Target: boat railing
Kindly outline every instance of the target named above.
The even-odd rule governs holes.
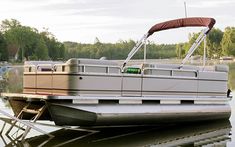
[[[36,66],[37,65],[24,65],[24,72],[36,72],[36,68],[37,70]]]
[[[120,66],[114,65],[106,65],[86,64],[39,64],[37,65],[25,65],[24,68],[24,72],[27,73],[31,73],[31,74],[35,73],[39,74],[40,73],[68,73],[85,73],[106,74],[120,74],[123,70]],[[137,74],[143,73],[143,75],[149,75],[170,76],[175,76],[192,77],[196,77],[198,76],[198,72],[202,70],[205,71],[209,72],[211,71],[216,72],[214,71],[221,72],[228,72],[228,67],[224,65],[217,65],[214,67],[206,67],[207,70],[205,70],[205,66],[203,69],[185,69],[183,68],[179,69],[175,67],[149,67],[139,68],[140,72],[131,72],[132,74],[136,73]],[[130,67],[126,67],[125,69],[129,68]],[[129,73],[127,72],[122,72],[125,73]]]
[[[120,66],[110,65],[104,65],[86,64],[77,64],[73,65],[65,64],[39,64],[37,65],[25,65],[24,68],[24,72],[39,73],[48,72],[57,73],[61,72],[66,73],[76,73],[80,72],[85,73],[106,73],[117,74],[121,73],[121,68]]]
[[[94,73],[92,72],[101,73],[110,73],[114,74],[114,73],[118,74],[121,73],[121,69],[120,66],[110,65],[103,65],[87,64],[89,65],[85,64],[80,64],[78,65],[79,69],[79,72],[90,73],[90,72]]]
[[[46,72],[53,72],[54,70],[53,65],[51,64],[38,64],[37,67],[36,65],[37,71]]]
[[[76,73],[80,73],[78,72],[85,73],[97,73],[116,74],[120,74],[122,70],[121,66],[107,65],[83,64],[74,65],[60,64],[54,64],[56,65],[50,64],[39,64],[37,65],[26,65],[24,66],[25,70],[24,69],[25,72],[36,73],[49,73],[47,72],[54,73],[72,73],[70,72]],[[151,75],[170,76],[176,76],[193,77],[197,77],[197,75],[198,71],[196,70],[183,69],[163,68],[154,68],[148,67],[143,69],[141,73],[142,73],[145,75]]]
[[[163,76],[178,77],[186,77],[197,78],[198,74],[198,71],[196,70],[180,69],[160,68],[144,68],[143,70],[143,74],[146,75],[156,75]]]
[[[51,64],[39,64],[37,65],[24,65],[24,72],[52,72],[53,70],[53,65]]]

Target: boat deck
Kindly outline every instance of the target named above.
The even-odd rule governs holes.
[[[170,95],[146,96],[137,96],[133,97],[129,96],[78,96],[80,95],[74,96],[50,95],[34,94],[14,93],[1,93],[1,97],[8,98],[20,99],[22,100],[23,99],[27,101],[34,101],[63,100],[70,100],[75,104],[95,104],[106,103],[127,104],[143,104],[147,103],[162,104],[223,104],[228,103],[231,99],[231,97],[219,96],[215,96],[211,97],[207,96],[174,96]]]

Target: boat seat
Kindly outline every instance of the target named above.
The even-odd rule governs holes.
[[[178,64],[144,64],[143,67],[146,68],[152,68],[167,69],[179,69],[180,65]],[[199,70],[199,67],[197,67],[189,65],[185,65],[180,69],[195,70]]]
[[[73,58],[71,59],[70,59],[65,63],[68,64],[76,64],[91,65],[102,65],[117,66],[118,64],[118,63],[113,61],[107,60],[91,59],[74,58]]]
[[[229,67],[226,65],[215,65],[215,71],[224,72],[228,72],[229,71]]]

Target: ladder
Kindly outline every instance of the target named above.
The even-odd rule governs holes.
[[[10,127],[6,132],[6,135],[9,135],[12,131],[15,125],[16,126],[17,126],[16,123],[19,123],[19,127],[22,128],[26,126],[26,127],[23,132],[23,133],[18,134],[20,129],[19,129],[12,135],[17,134],[16,139],[19,139],[24,140],[27,135],[32,128],[35,130],[44,134],[46,134],[50,137],[54,137],[53,136],[38,128],[31,124],[31,122],[36,122],[40,117],[42,115],[46,108],[46,105],[43,105],[41,108],[37,109],[32,109],[28,107],[30,107],[30,103],[28,103],[21,111],[17,116],[17,117],[12,116],[8,114],[7,116],[13,119],[12,125]],[[27,113],[30,114],[31,114],[34,116],[27,122],[20,119],[24,117],[22,116]],[[20,124],[23,124],[23,127],[20,127]]]

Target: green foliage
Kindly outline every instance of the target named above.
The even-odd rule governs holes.
[[[8,20],[9,19],[4,19],[6,20],[3,20],[0,26],[0,30],[3,32],[4,32],[10,29],[21,26],[20,22],[14,19]]]
[[[208,35],[207,40],[207,48],[208,56],[211,57],[218,57],[222,56],[222,50],[221,43],[223,36],[223,32],[219,29],[212,29]]]
[[[13,19],[9,20],[6,20],[2,21],[1,28],[1,30],[5,39],[6,45],[5,50],[7,50],[10,54],[8,55],[12,58],[16,55],[20,61],[23,61],[24,59],[29,60],[49,60],[47,59],[57,60],[63,58],[64,58],[64,54],[65,50],[64,45],[56,40],[47,30],[43,32],[39,33],[37,29],[26,26],[22,26],[17,20]]]
[[[223,53],[223,55],[227,56],[231,55],[235,56],[235,27],[229,27],[225,28],[225,30],[221,44]]]
[[[185,49],[184,51],[185,45],[184,43],[180,43],[176,45],[176,54],[179,59],[180,59],[184,58],[181,56],[185,55]]]
[[[36,43],[35,54],[36,57],[38,57],[38,60],[47,60],[48,58],[48,49],[45,42],[41,36]]]
[[[225,45],[227,45],[229,41],[227,41],[232,37],[230,36],[227,37],[225,33],[224,33],[219,29],[212,29],[207,36],[206,41],[207,42],[206,45],[207,57],[214,58],[218,58],[223,55],[224,55],[225,49],[226,51],[228,47]],[[198,33],[194,33],[189,35],[189,41],[188,43],[178,44],[176,47],[177,56],[178,58],[183,55],[184,57],[186,53],[187,53],[189,49],[193,44],[197,38],[199,36],[200,32]],[[202,42],[198,47],[196,51],[195,51],[193,55],[200,55],[202,56],[204,52],[204,43]],[[225,43],[225,37],[230,38],[228,39],[226,39],[227,43],[226,41]],[[179,54],[179,49],[181,52],[181,54]],[[226,55],[233,55],[230,53]],[[223,45],[221,44],[224,44],[224,49],[223,50]],[[224,43],[222,42],[224,41]],[[234,35],[235,37],[235,34]]]
[[[20,25],[22,24],[18,21],[14,19],[6,20],[8,19],[1,21],[0,28],[0,60],[8,60],[12,58],[17,55],[19,61],[28,60],[63,60],[71,58],[94,58],[98,59],[104,56],[110,59],[125,59],[132,48],[135,46],[136,42],[132,40],[125,41],[121,40],[116,43],[102,43],[97,37],[93,44],[88,44],[72,42],[66,42],[62,43],[57,40],[53,34],[46,29],[42,32],[38,32],[38,30],[34,28],[26,26]],[[223,33],[220,29],[212,29],[207,37],[207,56],[211,58],[218,58],[225,55],[228,56],[235,56],[235,27],[227,27]],[[147,55],[146,53],[148,59],[171,58],[183,58],[191,46],[198,37],[199,33],[193,33],[189,35],[189,43],[169,44],[163,44],[157,45],[152,42],[147,42]],[[132,59],[143,59],[144,53],[143,46],[135,55]],[[203,43],[202,43],[195,52],[194,55],[203,55]]]
[[[55,39],[54,35],[49,32],[47,31],[49,30],[45,30],[45,31],[40,33],[41,36],[45,43],[47,48],[48,48],[48,56],[49,56],[51,60],[59,60],[64,58],[65,50],[64,44],[59,42]]]
[[[7,61],[8,60],[8,56],[7,45],[6,41],[2,33],[0,31],[0,61]]]
[[[5,35],[7,42],[9,46],[14,46],[16,47],[15,51],[19,50],[18,51],[18,58],[22,61],[25,57],[28,61],[32,55],[37,57],[37,59],[42,60],[48,59],[48,50],[44,40],[43,39],[40,35],[37,30],[29,27],[23,26],[18,26],[13,28],[12,28],[5,31]]]
[[[100,58],[104,56],[108,58],[109,59],[125,59],[132,48],[135,46],[136,42],[132,40],[126,41],[120,41],[116,43],[112,44],[113,43],[101,43],[96,37],[96,40],[94,44],[84,44],[72,42],[64,42],[65,47],[66,51],[66,59],[72,58]],[[175,50],[175,46],[174,44],[170,45],[163,44],[159,45],[157,45],[153,43],[148,43],[147,46],[147,54],[146,54],[148,59],[167,58],[176,57]],[[133,58],[134,59],[143,59],[144,53],[144,51],[142,47],[136,54]]]

